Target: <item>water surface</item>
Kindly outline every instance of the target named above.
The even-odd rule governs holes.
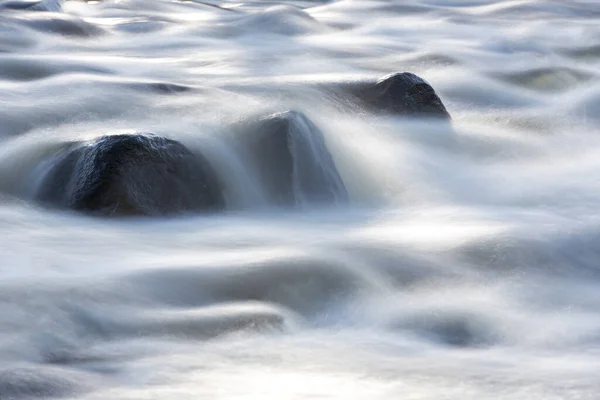
[[[53,11],[0,9],[0,358],[0,399],[306,399],[597,399],[599,394],[600,285],[600,7],[596,1],[519,0],[309,1],[224,1],[109,0],[97,2],[46,2]],[[230,210],[218,215],[184,215],[172,218],[101,219],[45,208],[28,201],[46,167],[44,157],[65,141],[133,131],[148,131],[174,138],[202,151],[228,179]],[[324,131],[327,143],[352,200],[349,205],[285,210],[264,206],[261,189],[231,145],[230,126],[250,116],[290,109],[302,111]],[[433,84],[453,118],[452,125],[372,114],[320,92],[318,85],[370,79],[410,70]]]

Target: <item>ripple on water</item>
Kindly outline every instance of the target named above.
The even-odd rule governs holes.
[[[504,81],[526,88],[544,92],[554,92],[570,90],[592,80],[596,75],[588,71],[566,67],[548,67],[546,68],[538,68],[522,71],[491,73],[490,75],[495,76]]]
[[[55,398],[82,393],[90,389],[95,379],[89,374],[74,371],[66,368],[43,366],[21,366],[23,367],[12,368],[0,371],[0,392],[3,400],[29,400],[35,398]]]
[[[101,28],[78,17],[61,13],[25,13],[23,14],[11,15],[10,22],[19,24],[32,30],[47,34],[48,33],[74,37],[90,37],[99,35],[105,32]],[[4,18],[0,16],[0,21]]]
[[[112,72],[108,69],[86,64],[54,59],[46,59],[34,57],[0,57],[0,79],[16,81],[27,81],[41,79],[60,74],[69,73],[109,74]]]

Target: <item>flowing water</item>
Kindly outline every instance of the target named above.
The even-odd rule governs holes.
[[[0,8],[0,399],[86,399],[597,399],[600,395],[600,155],[600,4],[595,0],[218,1],[110,0],[102,1],[44,1],[36,10]],[[230,208],[223,213],[155,218],[104,219],[42,207],[29,200],[46,168],[46,156],[69,140],[136,131],[155,132],[202,150],[226,181]],[[232,140],[230,127],[247,117],[293,109],[303,112],[321,129],[350,197],[349,205],[276,209],[264,205],[261,188]],[[398,71],[412,71],[433,85],[453,118],[451,125],[371,114],[321,92],[320,85],[379,78]]]

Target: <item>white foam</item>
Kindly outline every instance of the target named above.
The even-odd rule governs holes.
[[[0,398],[35,399],[44,396],[85,399],[279,398],[368,399],[414,398],[481,399],[595,399],[600,391],[598,380],[600,219],[599,93],[600,17],[595,1],[433,0],[251,1],[108,0],[97,2],[65,1],[60,10],[0,10],[0,361]],[[170,219],[99,219],[44,208],[28,201],[50,157],[68,141],[144,130],[178,139],[192,149],[203,151],[224,178],[231,211],[215,216],[183,216]],[[320,128],[352,201],[346,206],[285,211],[265,208],[264,193],[232,143],[231,127],[247,117],[289,110],[301,110]],[[452,125],[372,115],[351,102],[318,89],[354,80],[374,79],[400,71],[411,71],[433,84],[453,118]]]

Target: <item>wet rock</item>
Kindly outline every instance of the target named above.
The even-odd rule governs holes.
[[[407,72],[402,72],[387,76],[375,82],[362,82],[342,87],[344,91],[354,97],[360,105],[371,111],[411,117],[426,117],[450,119],[450,116],[441,100],[431,85],[417,75]]]
[[[257,168],[259,176],[269,198],[273,203],[281,205],[295,205],[319,203],[342,203],[348,201],[348,194],[330,153],[327,148],[322,131],[303,113],[295,111],[288,111],[263,117],[246,127],[243,143]]]
[[[73,144],[58,155],[44,178],[37,195],[38,200],[58,207],[102,215],[161,215],[187,211],[201,211],[224,209],[224,200],[217,176],[203,155],[193,153],[179,142],[147,133],[135,133],[100,137],[94,141]]]

